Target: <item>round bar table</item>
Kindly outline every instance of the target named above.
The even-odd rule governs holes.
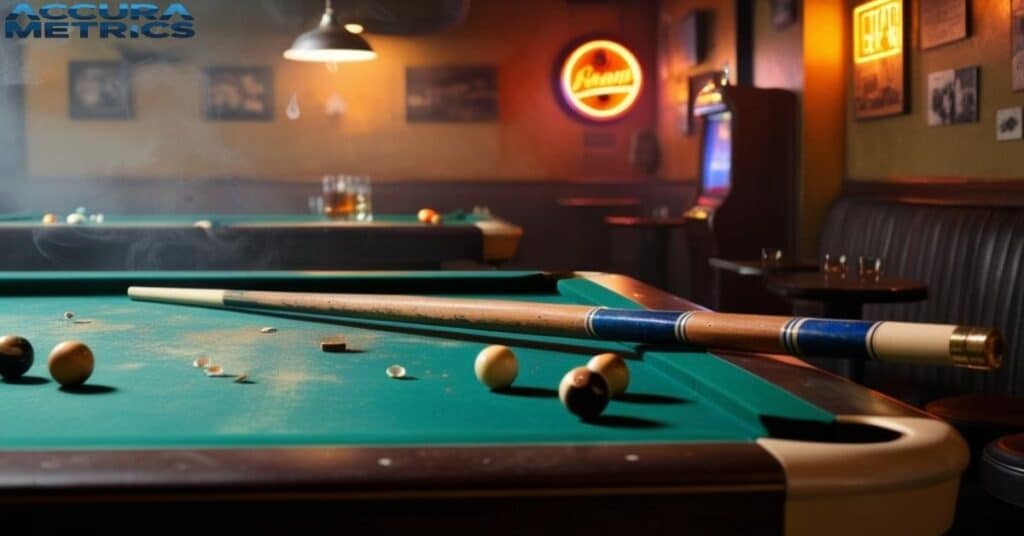
[[[789,299],[822,302],[824,309],[824,316],[829,318],[850,319],[861,319],[863,315],[863,305],[870,303],[892,303],[918,301],[928,298],[927,284],[911,279],[884,276],[877,279],[863,280],[852,274],[845,277],[819,272],[770,272],[765,279],[766,288],[773,293]]]
[[[691,223],[691,219],[680,217],[646,217],[624,216],[611,216],[604,219],[608,227],[638,230],[647,230],[653,232],[653,247],[650,248],[645,256],[651,260],[651,283],[662,289],[669,287],[669,246],[672,232]]]

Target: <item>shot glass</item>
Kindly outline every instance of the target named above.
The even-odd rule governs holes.
[[[847,273],[847,258],[845,254],[835,256],[826,253],[824,261],[823,270],[827,277],[837,276],[840,277],[845,277]]]
[[[774,248],[762,248],[761,253],[761,258],[762,266],[769,267],[776,267],[781,265],[783,260],[783,253],[782,249]]]
[[[882,258],[860,256],[858,259],[858,275],[861,280],[872,281],[877,281],[880,279],[882,272]]]

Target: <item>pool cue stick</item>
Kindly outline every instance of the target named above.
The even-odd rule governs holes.
[[[130,287],[127,294],[134,300],[230,309],[290,311],[376,320],[398,321],[446,326],[653,344],[684,344],[710,348],[751,352],[785,354],[803,357],[874,360],[897,363],[991,369],[1000,367],[1003,343],[1000,333],[995,329],[961,326],[896,322],[822,319],[690,311],[629,310],[579,305],[565,305],[496,300],[389,295],[307,293],[206,289]]]

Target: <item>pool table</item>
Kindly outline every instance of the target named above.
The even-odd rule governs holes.
[[[57,224],[43,224],[43,214],[24,213],[0,215],[0,241],[6,252],[0,259],[0,270],[225,270],[248,269],[277,270],[358,269],[404,269],[435,270],[449,263],[468,262],[500,266],[515,257],[523,231],[518,227],[492,216],[459,212],[444,213],[444,224],[430,225],[419,223],[415,214],[378,215],[370,222],[332,220],[322,215],[286,214],[245,214],[231,215],[197,214],[104,215],[104,223],[66,224],[62,214]]]
[[[648,347],[621,343],[296,314],[219,310],[130,301],[124,293],[130,285],[477,296],[540,303],[580,303],[629,308],[692,309],[698,306],[623,276],[595,273],[481,272],[192,272],[10,272],[0,274],[0,323],[4,331],[28,338],[36,347],[36,364],[23,379],[0,383],[0,510],[24,516],[39,526],[80,526],[123,511],[144,515],[160,528],[189,527],[211,517],[236,528],[404,531],[438,529],[494,533],[553,532],[800,534],[936,534],[950,526],[968,448],[952,428],[924,413],[793,358],[678,347]],[[563,408],[555,390],[565,372],[608,350],[626,356],[632,374],[631,388],[597,419],[584,423]],[[69,338],[88,343],[97,355],[96,371],[84,388],[62,390],[48,378],[45,362],[50,347]],[[521,363],[513,388],[491,393],[475,380],[473,362],[480,349],[495,342],[513,347]],[[229,378],[210,378],[192,364],[204,355],[225,368]],[[346,353],[323,352],[319,341],[337,335],[348,339]],[[391,379],[384,371],[396,363],[408,369],[406,379]],[[239,384],[229,377],[244,373],[249,379]]]

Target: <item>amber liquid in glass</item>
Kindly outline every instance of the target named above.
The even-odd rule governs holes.
[[[324,207],[324,213],[329,217],[333,218],[346,219],[350,218],[355,214],[357,205],[357,197],[355,193],[347,192],[329,192],[324,194],[325,198]]]

